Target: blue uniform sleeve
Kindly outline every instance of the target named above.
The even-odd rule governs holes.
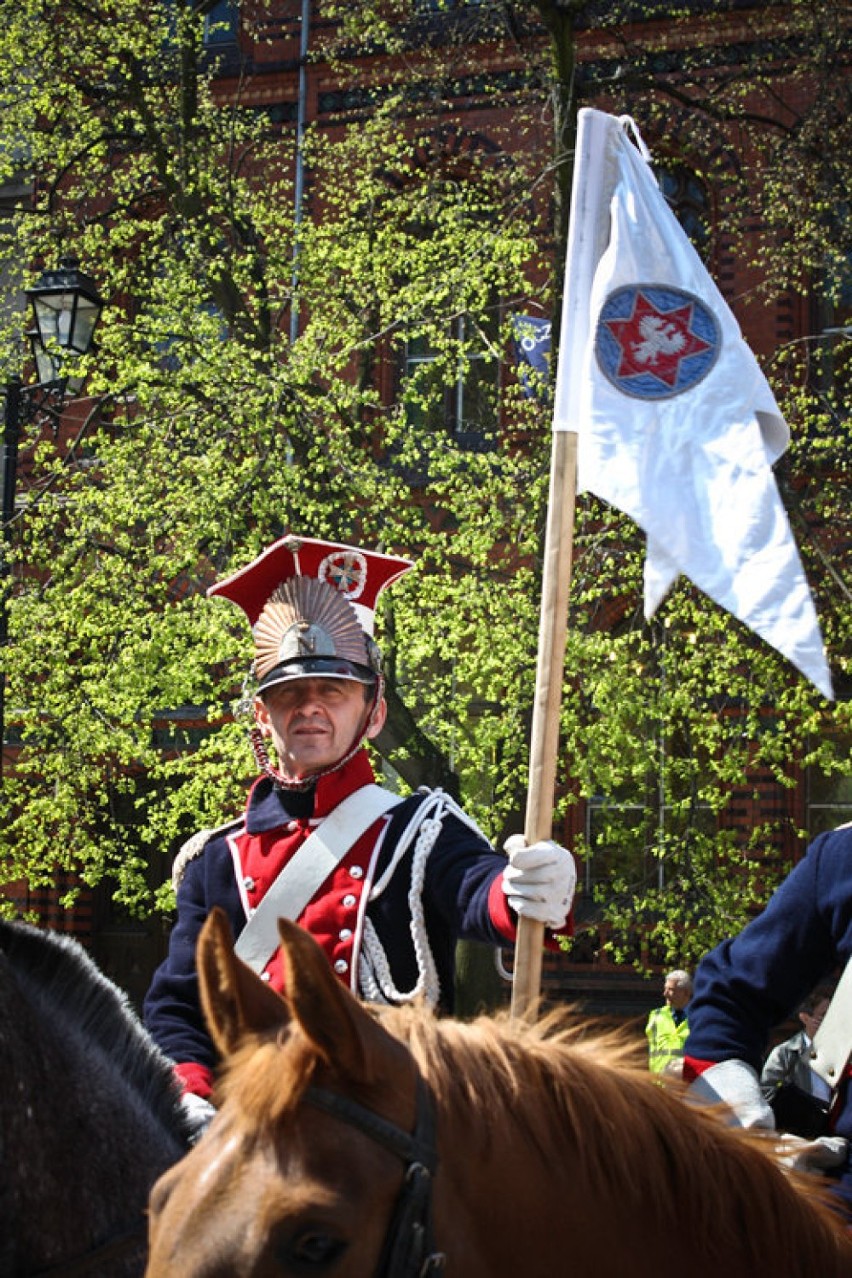
[[[492,884],[505,868],[506,857],[496,852],[485,838],[452,814],[444,817],[442,830],[428,863],[426,879],[426,900],[431,912],[453,934],[454,940],[469,939],[501,944],[506,942],[494,925],[489,909],[489,897]]]
[[[693,997],[688,1009],[689,1033],[685,1053],[693,1059],[715,1061],[737,1058],[748,1062],[759,1072],[770,1030],[791,1014],[804,996],[852,954],[852,827],[820,835],[771,898],[764,911],[736,936],[721,943],[702,960],[696,972]]]
[[[216,1054],[206,1028],[200,1004],[195,954],[199,933],[213,903],[221,905],[228,913],[235,935],[244,923],[229,852],[224,838],[214,838],[199,856],[187,864],[177,895],[177,917],[171,932],[167,957],[155,973],[143,1004],[143,1020],[156,1043],[176,1063],[194,1062],[212,1070],[216,1062]]]

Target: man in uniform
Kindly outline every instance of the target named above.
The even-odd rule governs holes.
[[[201,1131],[213,1113],[209,1101],[215,1058],[200,1006],[194,955],[199,931],[213,905],[224,907],[237,940],[237,952],[275,988],[283,986],[276,927],[279,915],[295,919],[319,941],[339,978],[365,1000],[400,1003],[419,996],[449,1012],[453,1008],[455,943],[462,937],[506,946],[514,941],[517,916],[522,913],[556,931],[567,926],[576,878],[572,854],[549,840],[528,847],[519,835],[508,841],[509,858],[494,850],[470,818],[442,791],[421,791],[403,801],[376,784],[365,743],[380,733],[386,714],[379,650],[371,636],[378,593],[413,567],[409,560],[291,535],[278,540],[253,562],[207,591],[236,603],[247,615],[254,636],[256,689],[252,743],[261,774],[251,787],[244,815],[224,827],[193,836],[176,858],[177,914],[166,959],[155,974],[144,1005],[145,1022],[157,1043],[175,1063],[189,1113]]]
[[[774,893],[763,912],[734,937],[723,942],[703,958],[696,971],[689,1016],[690,1031],[685,1046],[684,1077],[690,1084],[687,1095],[698,1103],[726,1103],[741,1126],[775,1129],[774,1113],[761,1092],[759,1073],[771,1030],[789,1017],[808,991],[826,981],[852,958],[852,824],[816,836],[802,859]],[[837,1192],[848,1215],[852,1216],[852,1164],[848,1155],[852,1134],[852,1103],[848,1075],[839,1080],[827,1135],[812,1143],[786,1137],[792,1166],[821,1170],[837,1178]]]

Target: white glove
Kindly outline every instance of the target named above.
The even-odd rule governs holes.
[[[755,1070],[743,1060],[731,1059],[714,1064],[697,1077],[688,1087],[685,1094],[688,1101],[697,1104],[726,1104],[732,1112],[731,1125],[752,1128],[775,1129],[774,1114],[761,1093],[758,1076]]]
[[[564,925],[572,904],[576,883],[576,867],[570,851],[547,839],[528,846],[523,835],[517,834],[506,840],[504,848],[509,858],[509,864],[503,872],[502,887],[511,908],[518,914],[535,920],[550,928],[559,929]]]
[[[205,1132],[217,1111],[210,1101],[194,1093],[184,1092],[180,1099],[183,1115],[188,1132],[189,1143],[194,1146]]]
[[[775,1148],[781,1159],[782,1164],[792,1170],[822,1174],[823,1170],[843,1165],[848,1156],[848,1142],[844,1137],[826,1136],[810,1140],[788,1133],[784,1133]]]

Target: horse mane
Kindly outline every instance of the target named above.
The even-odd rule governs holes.
[[[761,1240],[772,1237],[780,1255],[801,1246],[802,1237],[815,1238],[808,1256],[818,1274],[821,1256],[834,1267],[848,1242],[817,1178],[785,1174],[763,1136],[730,1127],[717,1111],[694,1107],[679,1099],[680,1084],[663,1085],[648,1073],[643,1048],[624,1030],[589,1029],[572,1009],[557,1011],[534,1023],[513,1020],[504,1012],[467,1022],[437,1018],[426,1007],[375,1008],[380,1024],[408,1047],[451,1130],[478,1131],[482,1144],[476,1155],[487,1159],[490,1150],[533,1147],[556,1178],[569,1141],[579,1162],[583,1190],[656,1218],[661,1229],[684,1227],[685,1216],[696,1237],[708,1238],[708,1252],[724,1257],[728,1248],[754,1247],[755,1273],[762,1267]],[[295,1108],[323,1062],[296,1025],[269,1042],[256,1038],[226,1061],[219,1095],[235,1097],[257,1135]]]
[[[151,1039],[135,1013],[126,994],[102,973],[82,945],[75,938],[33,927],[23,922],[0,919],[0,951],[11,965],[19,985],[30,1001],[44,1012],[50,1023],[62,1025],[63,1031],[85,1045],[87,1055],[99,1054],[139,1097],[154,1120],[183,1143],[187,1136],[179,1104],[179,1095],[171,1063]]]
[[[623,1029],[591,1029],[572,1009],[561,1009],[535,1023],[511,1021],[506,1013],[465,1023],[408,1014],[394,1018],[426,1079],[452,1114],[451,1123],[478,1120],[488,1142],[495,1128],[493,1117],[515,1130],[511,1140],[534,1142],[547,1167],[557,1167],[566,1141],[571,1140],[580,1161],[580,1177],[590,1193],[599,1193],[620,1204],[641,1204],[641,1212],[655,1215],[664,1231],[689,1212],[696,1235],[711,1238],[721,1254],[744,1239],[755,1239],[755,1273],[763,1262],[756,1240],[774,1236],[780,1248],[800,1246],[805,1217],[813,1228],[814,1209],[823,1221],[826,1255],[835,1260],[839,1243],[838,1217],[827,1208],[823,1185],[812,1177],[791,1178],[780,1170],[772,1143],[761,1134],[730,1126],[725,1113],[688,1104],[679,1081],[664,1085],[648,1072],[644,1049]],[[748,1184],[748,1205],[740,1190]]]

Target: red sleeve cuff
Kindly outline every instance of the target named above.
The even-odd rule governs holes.
[[[191,1092],[206,1099],[211,1095],[213,1087],[213,1073],[209,1068],[195,1062],[183,1062],[174,1065],[174,1072],[180,1084],[182,1092]]]
[[[502,888],[502,874],[498,876],[491,884],[488,901],[489,915],[493,924],[509,942],[514,943],[517,937],[517,917],[508,904],[508,899]],[[545,948],[552,951],[560,950],[556,936],[571,936],[574,932],[573,913],[570,913],[563,927],[557,930],[547,929],[545,935]]]
[[[502,888],[502,874],[499,874],[493,881],[490,888],[488,902],[489,915],[493,924],[502,935],[509,941],[515,943],[517,932],[517,918],[509,906],[507,897]]]
[[[685,1056],[683,1063],[683,1071],[682,1078],[688,1083],[692,1082],[710,1067],[718,1062]]]

